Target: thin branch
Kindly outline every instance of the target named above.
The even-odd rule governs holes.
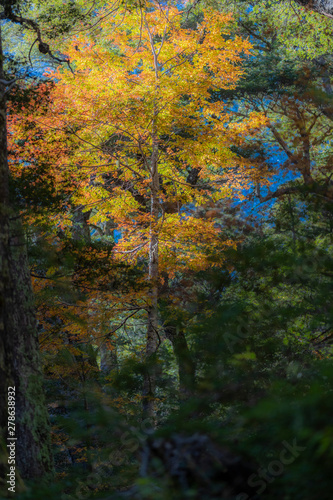
[[[31,66],[33,66],[31,59],[31,53],[33,48],[35,44],[38,40],[38,38],[36,38],[34,42],[32,44],[29,51],[28,58]]]
[[[39,44],[39,51],[43,54],[47,54],[54,60],[60,63],[66,63],[73,74],[73,71],[71,67],[69,58],[61,59],[53,54],[49,46],[49,44],[43,41],[41,32],[39,26],[36,21],[15,14],[12,10],[12,6],[8,4],[6,7],[5,12],[1,14],[0,19],[7,19],[22,26],[35,32],[37,36],[37,38],[33,44],[34,45],[38,40]],[[30,58],[30,51],[29,53],[29,60]]]
[[[273,192],[263,197],[259,197],[260,203],[264,203],[271,200],[272,199],[289,194],[297,192],[299,192],[300,188],[300,186],[290,186],[288,187],[280,188]]]

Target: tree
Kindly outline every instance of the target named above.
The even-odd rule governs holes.
[[[30,275],[27,258],[26,243],[19,214],[10,196],[9,185],[9,174],[7,152],[7,128],[6,117],[7,99],[10,91],[17,82],[17,77],[8,79],[5,74],[1,35],[0,31],[0,140],[1,144],[0,163],[0,303],[1,314],[0,319],[1,356],[0,361],[1,386],[0,391],[0,412],[1,448],[7,451],[7,430],[8,426],[7,399],[8,387],[16,387],[16,428],[17,436],[16,457],[19,473],[24,478],[39,477],[52,470],[52,464],[48,418],[44,400],[43,381],[39,356],[37,329]],[[39,53],[50,56],[58,62],[66,62],[69,60],[54,56],[49,45],[43,37],[38,21],[24,15],[26,4],[17,0],[4,0],[1,4],[0,20],[9,21],[35,33]],[[6,452],[2,451],[1,456],[1,477],[6,477],[8,463]],[[6,490],[9,485],[5,482]]]
[[[52,470],[48,417],[43,395],[42,376],[38,351],[38,341],[30,276],[27,260],[26,245],[19,217],[15,212],[9,198],[9,178],[7,154],[6,102],[8,87],[11,83],[6,80],[3,69],[3,57],[0,45],[0,85],[1,124],[0,192],[0,259],[1,263],[0,284],[0,296],[1,318],[0,322],[1,354],[0,372],[1,376],[0,406],[1,446],[6,450],[8,424],[7,399],[9,387],[15,387],[16,399],[16,459],[20,475],[25,478],[41,476]],[[3,453],[1,459],[2,472],[7,471],[7,455]]]
[[[119,258],[138,263],[148,259],[147,279],[150,286],[149,296],[143,299],[147,313],[147,332],[146,359],[153,359],[159,344],[158,296],[161,278],[174,276],[185,267],[195,270],[208,266],[207,251],[215,245],[217,231],[213,220],[203,221],[192,213],[193,206],[219,200],[230,192],[230,186],[240,184],[245,163],[228,148],[231,141],[240,143],[243,137],[262,125],[263,117],[255,112],[246,121],[232,123],[222,103],[211,103],[211,92],[216,88],[232,88],[243,74],[240,65],[244,56],[250,53],[251,43],[238,37],[230,38],[227,25],[231,18],[211,10],[206,11],[196,29],[191,29],[182,24],[182,12],[174,7],[152,2],[150,8],[125,11],[99,23],[103,34],[102,41],[79,34],[66,49],[66,53],[75,63],[75,73],[58,70],[52,74],[56,83],[52,92],[52,109],[47,116],[38,118],[40,126],[44,127],[44,139],[66,133],[75,146],[69,156],[59,151],[57,169],[71,168],[73,177],[80,177],[81,185],[72,200],[92,211],[90,222],[97,224],[112,218],[121,230],[122,236],[114,249]],[[154,373],[148,373],[145,380],[145,409],[148,415],[153,415]]]
[[[259,3],[254,6],[250,3],[234,2],[235,32],[241,35],[250,34],[256,56],[250,64],[245,63],[246,78],[239,82],[236,91],[216,93],[216,100],[229,98],[232,106],[237,102],[239,116],[245,116],[254,110],[265,112],[268,127],[242,151],[238,149],[239,154],[248,157],[268,170],[274,177],[274,188],[268,191],[257,183],[252,186],[252,199],[259,198],[260,203],[299,192],[307,195],[325,199],[329,203],[331,199],[331,169],[330,164],[331,148],[329,139],[332,135],[332,111],[331,62],[332,38],[329,30],[330,20],[325,18],[314,12],[306,12],[301,7],[290,6],[288,2],[270,2],[265,7]],[[293,182],[282,182],[285,174],[293,178]],[[226,7],[222,1],[221,6]]]
[[[53,434],[57,481],[44,487],[40,482],[27,494],[39,498],[75,498],[89,495],[142,498],[216,498],[218,491],[224,498],[261,496],[268,498],[314,498],[329,498],[332,445],[330,418],[332,369],[324,359],[332,356],[332,206],[330,194],[332,120],[331,116],[329,35],[320,43],[330,20],[289,6],[289,2],[237,3],[220,44],[208,40],[217,23],[214,10],[181,13],[161,6],[162,22],[157,8],[141,13],[139,4],[127,3],[121,15],[99,26],[91,36],[81,34],[66,49],[73,60],[73,75],[60,68],[52,84],[22,85],[7,103],[11,206],[22,209],[39,321],[38,326]],[[224,44],[232,45],[247,34],[252,38],[251,58],[241,57],[243,76],[231,87],[219,79],[219,68],[233,67]],[[152,318],[153,294],[156,285],[157,302],[156,321],[157,351],[148,358],[144,336]],[[156,386],[155,394],[145,397],[145,410],[154,417],[140,421],[141,391],[144,375],[147,393]],[[257,117],[255,125],[266,124],[255,135],[246,121],[255,110],[263,110],[266,120]],[[157,279],[150,279],[150,244],[155,234]],[[215,69],[216,51],[227,58]],[[158,193],[153,196],[153,172],[157,172]],[[181,44],[183,49],[174,58],[174,65],[166,63]],[[156,418],[159,428],[155,434],[148,428]],[[244,206],[232,196],[242,191]],[[126,23],[118,32],[117,19]],[[317,26],[319,30],[306,32],[306,27]],[[157,209],[155,220],[151,212],[154,202]]]

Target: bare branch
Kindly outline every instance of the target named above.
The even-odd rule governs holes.
[[[8,6],[3,14],[1,14],[0,19],[7,19],[28,29],[32,30],[37,34],[37,38],[30,49],[29,54],[29,59],[31,63],[30,57],[31,51],[34,44],[38,41],[39,43],[38,47],[40,52],[43,54],[47,54],[54,60],[60,63],[66,63],[71,71],[73,72],[71,67],[69,58],[64,58],[62,59],[54,55],[51,50],[48,43],[43,41],[41,33],[40,28],[37,22],[31,19],[26,18],[16,14],[12,10],[12,6]]]

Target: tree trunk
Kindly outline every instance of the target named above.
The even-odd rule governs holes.
[[[149,259],[149,279],[151,287],[150,290],[150,302],[148,312],[147,334],[146,353],[146,372],[144,380],[143,395],[143,410],[144,418],[149,418],[154,419],[155,413],[155,403],[154,399],[156,387],[156,370],[154,364],[154,358],[158,345],[158,281],[159,273],[158,250],[159,242],[158,231],[159,201],[158,195],[159,187],[158,164],[158,143],[157,134],[155,128],[155,122],[157,111],[155,113],[152,128],[152,145],[151,168],[151,211],[150,234]]]
[[[52,462],[50,444],[50,431],[43,389],[43,378],[40,363],[37,332],[32,290],[25,242],[20,219],[14,215],[9,202],[7,147],[6,106],[5,86],[1,84],[0,89],[0,315],[0,408],[1,448],[7,450],[8,439],[7,432],[8,415],[7,404],[7,392],[10,385],[15,387],[16,426],[15,430],[16,444],[16,465],[22,478],[34,478],[43,476],[47,472],[52,471]],[[1,477],[8,473],[7,452],[3,451],[0,459]],[[3,62],[0,30],[0,79],[4,81]],[[0,488],[9,488],[5,478]]]
[[[100,351],[100,368],[102,373],[106,375],[110,374],[113,370],[117,370],[118,366],[117,351],[116,342],[111,343],[103,341],[99,347]]]
[[[78,205],[80,206],[75,207],[72,219],[73,221],[72,236],[74,241],[81,242],[87,245],[91,243],[90,228],[88,222],[90,216],[91,210],[87,212],[83,212],[83,205]]]
[[[184,332],[181,328],[175,327],[168,325],[164,329],[167,338],[171,341],[178,365],[179,383],[179,395],[181,400],[185,400],[193,394],[195,383],[195,375],[196,367],[191,355]]]

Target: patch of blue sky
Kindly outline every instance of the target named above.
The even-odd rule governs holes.
[[[266,147],[266,161],[274,170],[271,180],[272,182],[269,188],[261,185],[260,192],[262,197],[266,196],[269,192],[273,192],[283,185],[300,177],[299,173],[292,172],[289,170],[282,167],[287,158],[285,153],[281,152],[278,147]],[[267,209],[271,208],[276,203],[276,199],[273,199],[265,203],[264,205],[260,203],[258,199],[249,200],[249,199],[244,200],[237,197],[235,197],[232,204],[234,206],[238,206],[242,215],[247,216],[255,216],[260,218],[264,217],[263,212],[267,213]],[[253,190],[255,186],[253,184],[241,190],[240,194],[248,198],[248,196]]]
[[[194,203],[189,203],[185,205],[184,205],[180,208],[180,212],[181,218],[186,219],[194,213],[192,212],[195,212],[197,207],[196,206]]]
[[[50,69],[50,61],[46,61],[39,58],[34,57],[32,60],[32,67],[30,64],[24,65],[17,67],[15,71],[16,75],[16,78],[34,78],[43,79],[45,78],[44,73]],[[14,59],[17,54],[18,54],[18,50],[9,51],[5,50],[4,55],[5,59],[9,61]]]
[[[90,235],[93,236],[97,235],[96,234],[96,233],[99,234],[97,230],[94,228],[93,227],[90,231]],[[97,236],[96,240],[100,240],[102,238],[98,237]]]
[[[114,229],[113,234],[114,239],[115,243],[118,243],[120,240],[122,236],[122,235],[121,231],[117,229]]]

